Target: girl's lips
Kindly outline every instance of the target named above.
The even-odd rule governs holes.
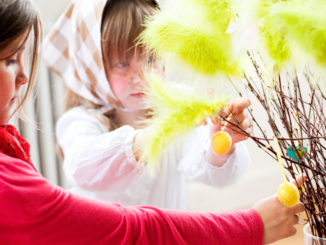
[[[145,94],[143,93],[134,93],[130,95],[133,97],[140,98],[141,98],[145,96]]]

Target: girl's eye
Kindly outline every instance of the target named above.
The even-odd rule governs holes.
[[[121,62],[116,65],[118,68],[124,68],[129,66],[129,63],[127,62]]]
[[[18,63],[19,57],[17,53],[11,56],[6,59],[6,64],[7,66],[14,65]]]
[[[7,66],[14,65],[18,63],[18,61],[19,60],[15,59],[10,58],[12,59],[7,59],[6,62]]]
[[[148,56],[150,57],[147,57],[147,62],[149,63],[153,63],[154,62],[154,58],[152,56]]]

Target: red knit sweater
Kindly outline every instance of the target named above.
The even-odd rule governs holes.
[[[93,201],[76,196],[58,187],[52,185],[37,172],[30,162],[28,145],[12,126],[7,127],[0,127],[0,176],[0,244],[54,244],[58,245],[71,244],[108,244],[112,245],[119,244],[187,244],[254,245],[262,245],[263,227],[259,215],[252,209],[245,211],[221,214],[186,212],[167,210],[162,210],[151,207],[124,207],[115,203],[110,204]]]

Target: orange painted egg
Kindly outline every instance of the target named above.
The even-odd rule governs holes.
[[[228,133],[224,131],[220,131],[216,133],[215,133],[213,137],[212,136],[211,144],[213,149],[216,154],[223,155],[227,153],[230,149],[232,145],[232,139],[229,133]]]

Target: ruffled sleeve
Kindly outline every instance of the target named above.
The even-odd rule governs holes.
[[[186,177],[191,180],[199,181],[206,184],[218,187],[222,187],[230,184],[241,177],[245,173],[249,166],[250,162],[250,157],[244,143],[240,142],[235,145],[235,149],[226,162],[222,167],[218,167],[210,163],[206,158],[206,153],[211,146],[209,137],[208,128],[204,126],[200,126],[185,139],[182,149],[182,155],[179,167],[178,169],[185,174]]]
[[[132,182],[138,175],[141,171],[142,166],[136,162],[132,149],[133,139],[137,131],[130,126],[124,126],[110,132],[92,115],[82,108],[74,108],[63,115],[58,122],[56,132],[58,141],[64,155],[64,171],[70,183],[89,190],[97,190],[116,191],[122,189]]]

